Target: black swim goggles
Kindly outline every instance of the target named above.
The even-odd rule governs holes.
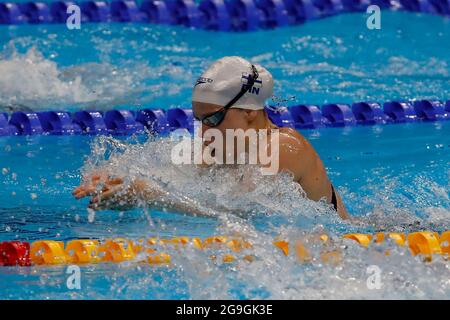
[[[252,64],[251,66],[253,74],[248,76],[247,83],[243,85],[240,92],[229,102],[225,106],[219,110],[213,113],[206,115],[202,117],[193,117],[197,120],[200,121],[205,125],[209,127],[216,127],[222,122],[225,117],[227,111],[245,94],[248,90],[252,88],[255,82],[259,75],[255,66]]]

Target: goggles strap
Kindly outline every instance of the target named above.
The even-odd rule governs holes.
[[[254,65],[251,65],[252,71],[253,71],[253,75],[249,75],[249,78],[246,84],[243,85],[240,92],[225,106],[224,107],[225,110],[229,108],[241,98],[254,84],[259,75]]]

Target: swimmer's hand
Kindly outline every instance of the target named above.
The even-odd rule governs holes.
[[[80,199],[88,196],[92,197],[90,201],[89,208],[96,210],[125,210],[130,209],[144,203],[158,209],[203,216],[211,216],[210,212],[191,199],[182,196],[174,197],[169,192],[162,189],[156,184],[152,184],[142,180],[136,179],[129,183],[125,182],[123,178],[113,178],[106,174],[102,173],[94,173],[82,184],[78,187],[74,189],[73,194],[75,198]]]
[[[136,206],[140,200],[147,201],[158,198],[162,194],[156,190],[151,188],[144,182],[140,180],[135,180],[130,183],[125,183],[123,178],[118,177],[112,178],[105,174],[97,173],[91,176],[87,181],[75,189],[74,188],[73,194],[75,198],[80,199],[88,196],[92,196],[90,201],[89,208],[96,210],[126,210]]]
[[[127,210],[137,205],[138,200],[141,193],[141,190],[137,184],[132,183],[128,185],[124,183],[122,179],[116,178],[113,183],[108,184],[98,193],[92,197],[89,204],[89,208],[96,210]]]
[[[101,172],[97,172],[89,176],[86,181],[79,186],[73,190],[72,194],[76,199],[80,199],[88,196],[92,196],[102,191],[105,191],[115,185],[119,185],[123,183],[123,179],[119,178],[111,178],[107,173]]]

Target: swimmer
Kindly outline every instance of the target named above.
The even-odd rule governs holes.
[[[310,143],[298,132],[294,129],[285,127],[279,128],[271,122],[264,107],[266,100],[272,96],[273,90],[273,77],[266,69],[259,65],[255,65],[240,57],[233,56],[222,58],[213,63],[198,79],[193,89],[192,102],[193,113],[196,120],[201,122],[202,136],[211,128],[219,130],[225,138],[225,129],[237,129],[263,131],[278,130],[278,172],[286,172],[290,173],[294,181],[300,184],[309,199],[316,201],[324,199],[334,208],[342,219],[350,218],[339,194],[328,178],[325,168],[319,156]],[[156,203],[160,199],[169,198],[167,192],[155,186],[150,186],[144,181],[136,180],[126,185],[123,178],[110,176],[107,172],[95,172],[82,184],[73,191],[73,195],[78,199],[88,196],[92,196],[89,207],[95,210],[112,209],[131,207],[136,204],[137,199],[143,199]],[[169,208],[177,211],[195,214],[204,214],[203,210],[193,201],[188,200],[175,203],[170,203]],[[210,142],[205,139],[203,147],[207,147]],[[164,201],[166,206],[171,201]]]

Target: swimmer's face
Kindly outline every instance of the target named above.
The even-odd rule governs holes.
[[[224,135],[226,129],[241,129],[245,130],[249,128],[248,127],[247,110],[237,109],[231,108],[226,111],[225,116],[221,123],[213,128],[220,130]],[[202,119],[205,115],[209,115],[222,109],[223,107],[219,105],[212,104],[199,102],[192,102],[194,117]],[[212,127],[210,127],[202,123],[202,130],[203,132]]]
[[[227,111],[223,120],[218,126],[212,127],[202,124],[202,137],[204,136],[208,129],[215,129],[220,130],[224,139],[224,147],[226,144],[226,129],[241,129],[245,131],[250,128],[251,122],[254,118],[255,111],[239,109],[232,108]],[[209,115],[217,111],[221,110],[223,106],[213,104],[198,102],[192,102],[193,112],[195,118],[202,119],[204,116]],[[203,145],[208,145],[211,141],[205,141]]]

